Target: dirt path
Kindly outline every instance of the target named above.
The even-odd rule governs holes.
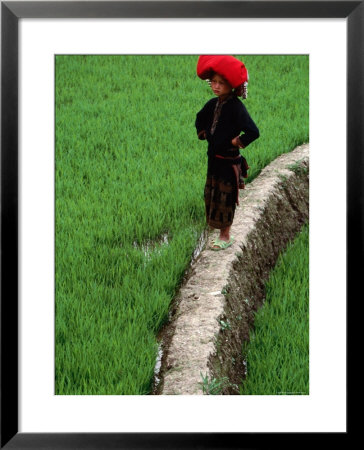
[[[241,343],[249,339],[249,330],[253,322],[254,313],[264,301],[264,285],[270,270],[274,265],[279,253],[300,229],[303,223],[308,220],[308,183],[309,145],[305,144],[288,153],[279,157],[263,170],[259,176],[240,193],[240,205],[237,209],[232,229],[236,241],[233,246],[223,251],[214,252],[208,249],[216,233],[210,236],[206,246],[192,267],[188,279],[181,288],[175,302],[175,306],[171,322],[164,330],[163,355],[160,372],[158,376],[161,380],[157,392],[161,394],[173,395],[180,394],[202,394],[201,385],[201,373],[211,379],[227,376],[232,384],[224,389],[223,394],[232,394],[237,393],[236,385],[244,372],[244,362],[241,355]]]

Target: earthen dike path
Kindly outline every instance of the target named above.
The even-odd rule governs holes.
[[[156,393],[164,395],[192,394],[202,394],[201,375],[208,376],[210,380],[214,378],[228,377],[231,385],[221,393],[226,394],[234,394],[239,393],[236,388],[245,369],[245,362],[242,357],[241,348],[243,342],[249,340],[249,332],[254,320],[254,312],[263,304],[265,295],[264,286],[279,254],[308,220],[309,210],[309,145],[305,144],[290,152],[279,157],[262,170],[261,174],[240,192],[240,204],[237,208],[232,229],[235,240],[233,246],[223,251],[213,251],[209,249],[215,234],[211,234],[205,247],[191,267],[190,271],[175,300],[170,322],[163,331],[163,355]]]

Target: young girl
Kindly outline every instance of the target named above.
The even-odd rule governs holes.
[[[197,114],[195,123],[199,139],[206,139],[208,143],[208,161],[207,178],[204,193],[207,223],[212,227],[220,230],[220,234],[211,247],[214,251],[225,249],[232,245],[234,238],[230,234],[230,230],[233,220],[236,206],[238,202],[239,186],[243,189],[242,177],[242,171],[246,173],[247,166],[244,158],[240,155],[239,148],[244,148],[259,137],[259,131],[239,97],[247,98],[247,91],[248,73],[243,63],[234,57],[227,55],[204,55],[199,57],[197,65],[197,74],[201,79],[208,80],[215,97],[208,101],[205,105]]]

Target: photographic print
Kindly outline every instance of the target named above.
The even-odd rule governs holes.
[[[55,55],[55,106],[56,144],[55,167],[56,261],[55,392],[59,395],[164,395],[198,394],[213,395],[284,395],[309,393],[308,284],[308,222],[309,56],[303,55]]]

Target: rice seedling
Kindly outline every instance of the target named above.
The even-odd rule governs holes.
[[[197,55],[57,55],[55,61],[55,146],[56,306],[55,348],[56,394],[71,395],[146,394],[150,392],[158,349],[156,334],[168,317],[168,310],[193,254],[200,236],[205,228],[203,194],[206,169],[206,144],[197,139],[194,124],[196,113],[211,96],[208,86],[195,75]],[[251,167],[249,182],[264,166],[281,153],[286,152],[308,139],[308,56],[241,56],[248,66],[251,79],[247,107],[261,131],[261,138],[244,152]]]
[[[309,248],[309,229],[307,225],[279,258],[276,266],[270,275],[266,288],[266,297],[265,304],[256,314],[254,327],[249,344],[244,345],[243,356],[247,363],[247,375],[240,387],[240,393],[244,395],[294,395],[309,394]]]

